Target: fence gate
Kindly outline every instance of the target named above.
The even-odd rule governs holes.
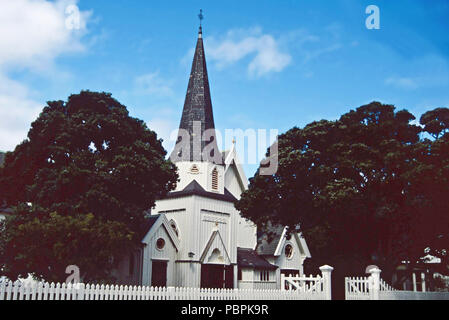
[[[372,283],[373,279],[370,275],[370,277],[345,277],[345,300],[371,300],[370,293],[372,287]]]
[[[333,268],[327,265],[320,267],[322,275],[312,276],[286,276],[283,274],[281,274],[281,290],[286,291],[294,291],[303,294],[307,299],[316,300],[331,300],[331,273]]]

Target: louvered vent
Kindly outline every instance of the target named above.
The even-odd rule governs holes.
[[[216,168],[214,168],[212,172],[212,189],[217,190],[218,190],[218,172]]]

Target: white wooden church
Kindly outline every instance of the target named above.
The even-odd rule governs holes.
[[[311,257],[305,240],[298,231],[286,237],[286,228],[279,226],[272,228],[276,236],[269,242],[266,235],[257,233],[256,225],[240,216],[233,203],[248,187],[248,182],[233,145],[229,151],[219,152],[216,142],[211,98],[202,35],[202,30],[200,25],[179,131],[190,133],[189,139],[179,139],[170,159],[176,163],[180,179],[175,190],[169,193],[165,198],[158,200],[149,213],[145,234],[142,239],[142,248],[122,261],[117,272],[118,282],[123,284],[184,287],[280,289],[280,274],[303,274],[303,264],[305,259]],[[200,125],[201,135],[207,130],[212,133],[208,140],[195,145],[195,125]],[[205,154],[205,149],[213,151]]]

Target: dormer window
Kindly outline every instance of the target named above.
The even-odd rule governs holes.
[[[218,171],[215,167],[212,171],[212,189],[214,190],[218,190]]]

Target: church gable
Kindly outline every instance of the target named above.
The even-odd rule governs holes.
[[[160,236],[166,242],[170,242],[177,251],[179,250],[180,246],[179,240],[175,232],[168,221],[164,214],[154,216],[150,218],[154,219],[149,229],[143,239],[142,242],[147,245],[151,244],[151,247],[157,247],[156,240],[157,236]]]
[[[270,240],[267,234],[260,234],[258,238],[257,253],[264,256],[270,256],[279,257],[285,255],[285,248],[287,244],[290,244],[295,253],[299,256],[304,258],[310,258],[311,255],[306,242],[304,238],[300,232],[294,232],[287,236],[287,228],[279,225],[270,227],[270,231],[272,234]]]
[[[280,238],[275,250],[274,255],[277,256],[281,256],[281,255],[286,253],[285,247],[289,244],[291,245],[293,250],[296,250],[299,254],[301,256],[307,257],[311,257],[308,248],[302,235],[296,232],[291,234],[288,238],[287,235],[287,228],[284,228],[282,235]]]
[[[247,189],[248,185],[248,181],[244,172],[241,164],[237,156],[235,149],[235,144],[233,144],[231,150],[222,154],[225,160],[224,181],[225,186],[235,197],[239,199],[242,193]]]
[[[228,265],[231,264],[231,261],[222,238],[218,230],[214,230],[208,242],[205,247],[201,256],[200,261],[205,264],[224,264]]]

